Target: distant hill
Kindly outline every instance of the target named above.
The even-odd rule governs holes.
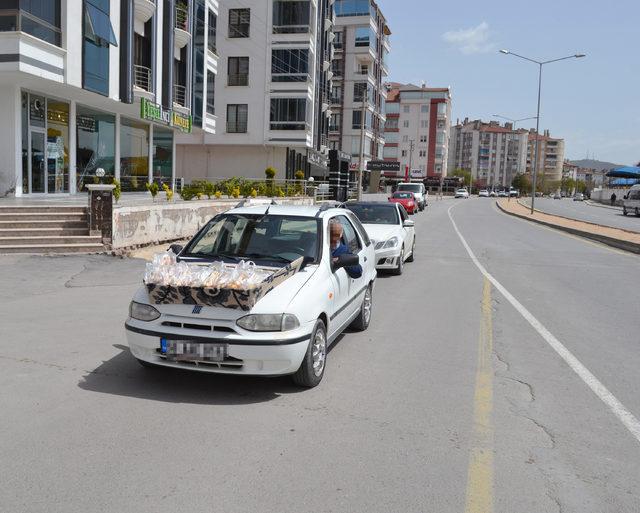
[[[571,160],[570,162],[581,167],[599,170],[609,170],[609,169],[623,166],[623,164],[617,164],[609,162],[590,159],[583,159],[579,160]]]

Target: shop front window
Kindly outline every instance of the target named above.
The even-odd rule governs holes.
[[[56,192],[56,193],[69,192],[69,104],[64,102],[52,100],[47,100],[47,189],[49,193]]]
[[[95,175],[98,168],[103,168],[105,175],[101,182],[108,183],[114,178],[115,168],[115,116],[86,108],[79,105],[77,109],[77,150],[76,154],[77,176],[77,190],[83,192],[85,184],[100,183],[101,179]]]
[[[154,127],[153,138],[153,181],[159,183],[165,183],[170,186],[172,182],[173,154],[173,135],[172,131]]]
[[[149,126],[150,125],[122,118],[120,132],[120,147],[121,151],[120,162],[120,166],[121,186],[123,191],[140,191],[144,190],[149,176]]]

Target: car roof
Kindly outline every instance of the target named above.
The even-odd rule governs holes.
[[[395,204],[391,203],[387,201],[360,201],[358,202],[349,202],[344,205],[347,209],[350,206],[354,205],[371,206],[387,206],[391,208],[395,208]]]
[[[321,210],[320,205],[275,205],[264,204],[252,206],[243,206],[227,210],[224,214],[250,214],[257,215],[264,214],[269,206],[268,215],[284,215],[298,217],[315,217],[322,218],[345,213],[345,209],[336,207],[332,207]]]

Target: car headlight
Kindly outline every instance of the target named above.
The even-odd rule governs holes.
[[[129,308],[129,314],[131,318],[143,321],[152,321],[159,318],[161,314],[157,309],[152,306],[132,301]]]
[[[236,323],[241,328],[251,331],[269,332],[286,331],[292,330],[299,327],[299,321],[295,315],[291,314],[250,314],[237,320]]]
[[[383,241],[379,241],[375,243],[375,250],[379,250],[380,249],[384,246],[385,242],[384,239]]]
[[[383,249],[387,249],[396,247],[397,246],[399,242],[399,238],[394,236],[386,241],[384,244]]]

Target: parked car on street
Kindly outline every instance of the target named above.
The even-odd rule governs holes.
[[[399,183],[397,187],[396,192],[412,192],[414,196],[420,211],[424,210],[427,205],[427,201],[428,193],[423,183],[413,182],[406,182],[404,183]]]
[[[508,193],[509,197],[519,197],[520,195],[519,190],[518,190],[514,188],[510,188]]]
[[[479,197],[489,197],[489,191],[485,189],[481,190],[480,190],[478,194]]]
[[[489,194],[490,197],[497,197],[498,194],[497,193],[495,190],[491,190]]]
[[[557,199],[558,200],[562,199],[562,197],[560,193],[556,192],[556,193],[552,195],[553,199]]]
[[[576,193],[573,197],[573,201],[584,201],[584,194],[580,193]]]
[[[236,208],[213,217],[184,248],[176,247],[178,262],[211,267],[214,262],[239,266],[240,261],[253,261],[258,268],[277,270],[302,258],[302,267],[265,294],[249,309],[177,303],[168,296],[160,305],[151,299],[150,291],[143,286],[134,295],[125,327],[131,354],[144,366],[170,367],[205,372],[247,375],[291,375],[297,384],[307,387],[319,385],[324,373],[328,347],[349,325],[363,331],[369,326],[376,275],[374,247],[364,228],[353,213],[343,208],[271,205]],[[190,289],[197,300],[200,289]],[[229,289],[218,289],[229,296]]]
[[[360,202],[346,204],[347,208],[355,214],[363,225],[375,249],[376,269],[381,270],[390,270],[398,275],[402,274],[405,261],[413,262],[415,253],[415,233],[414,222],[409,217],[403,206],[398,203]]]
[[[407,192],[397,191],[390,196],[388,201],[392,203],[398,203],[402,205],[409,214],[414,214],[418,212],[419,208],[415,195],[411,192]]]
[[[469,194],[467,190],[465,189],[457,189],[455,193],[455,198],[462,198],[467,199],[469,198]]]
[[[640,184],[632,186],[630,190],[627,192],[623,198],[623,215],[626,215],[630,212],[634,212],[636,216],[640,216]]]
[[[501,190],[499,191],[498,192],[498,197],[507,197],[508,195],[506,191],[502,190]]]

